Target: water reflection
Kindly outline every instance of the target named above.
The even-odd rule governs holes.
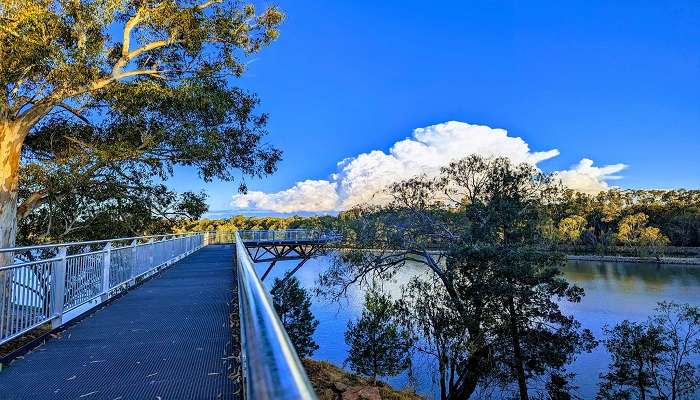
[[[562,308],[566,313],[574,314],[584,327],[591,329],[597,337],[601,337],[603,325],[616,323],[624,319],[642,320],[652,313],[658,301],[675,301],[683,303],[700,304],[700,266],[671,265],[574,261],[568,263],[564,270],[566,278],[585,289],[586,295],[580,304],[563,303]],[[320,322],[315,335],[315,341],[321,346],[313,358],[326,360],[342,366],[347,350],[343,337],[348,321],[357,318],[361,313],[364,293],[359,287],[351,287],[345,300],[332,303],[324,299],[314,299],[312,307],[313,313]],[[594,398],[599,374],[606,368],[609,355],[600,347],[591,354],[580,355],[571,368],[577,374],[578,394],[585,399]],[[419,392],[431,398],[436,394],[432,379],[432,365],[425,359],[418,357],[414,360]],[[329,265],[329,258],[317,258],[308,262],[296,275],[305,288],[314,288],[319,273]],[[424,267],[417,264],[409,266],[396,275],[394,281],[385,283],[384,287],[395,298],[400,296],[401,286],[413,276],[424,273]],[[268,286],[275,276],[282,276],[289,266],[280,263],[266,280]],[[388,379],[392,385],[401,389],[407,382],[406,375]],[[259,274],[266,266],[259,265]]]

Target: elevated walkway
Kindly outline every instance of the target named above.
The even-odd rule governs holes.
[[[235,399],[238,391],[228,374],[236,367],[230,354],[231,344],[231,331],[229,327],[233,282],[233,245],[210,245],[199,250],[113,301],[105,307],[63,331],[60,337],[52,339],[11,364],[0,372],[0,400],[51,399],[108,400],[149,399]]]

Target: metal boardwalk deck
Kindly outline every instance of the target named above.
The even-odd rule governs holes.
[[[184,259],[63,332],[60,338],[52,339],[0,373],[0,400],[50,399],[107,400],[154,399],[234,399],[234,384],[228,377],[230,363],[230,330],[228,325],[233,281],[232,264],[232,246],[207,246]]]

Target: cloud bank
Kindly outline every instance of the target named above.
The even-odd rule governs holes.
[[[231,204],[236,209],[253,209],[280,212],[330,212],[342,210],[364,202],[370,201],[375,193],[390,184],[421,174],[435,176],[443,165],[471,154],[507,157],[515,163],[527,162],[533,165],[559,155],[559,150],[533,151],[522,138],[509,136],[506,130],[455,121],[414,129],[412,137],[396,142],[387,153],[376,150],[346,159],[338,163],[337,170],[328,180],[308,180],[299,182],[289,189],[274,193],[251,191],[244,195],[234,194]],[[592,160],[585,158],[568,170],[556,172],[564,184],[574,189],[588,193],[594,193],[609,188],[607,181],[619,178],[615,174],[627,167],[623,164],[595,167]]]
[[[321,211],[331,211],[336,209],[338,202],[338,194],[336,191],[337,183],[324,180],[307,180],[297,183],[292,187],[286,190],[274,193],[266,193],[258,191],[251,191],[244,195],[238,194],[233,196],[232,204],[235,208],[242,209],[253,209],[268,210],[278,212],[310,211],[314,212]]]

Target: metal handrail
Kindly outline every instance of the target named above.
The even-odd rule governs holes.
[[[246,249],[240,234],[235,232],[240,325],[241,329],[241,361],[243,373],[245,396],[249,399],[313,399],[317,398],[296,352],[273,306],[268,294],[254,269],[253,262]]]
[[[0,253],[11,252],[23,252],[33,250],[37,250],[61,247],[68,247],[83,246],[115,242],[120,242],[138,240],[148,240],[167,237],[171,237],[190,236],[194,234],[204,234],[209,232],[186,232],[188,233],[155,235],[128,237],[87,241],[72,242],[36,245],[0,248]]]

